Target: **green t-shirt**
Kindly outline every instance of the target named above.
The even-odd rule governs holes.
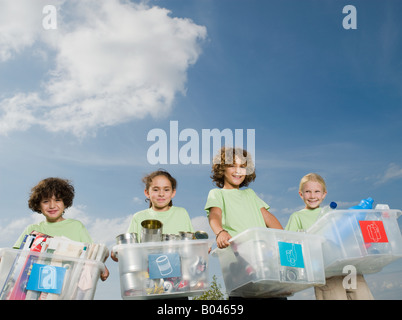
[[[304,229],[305,231],[308,229],[314,224],[318,217],[321,211],[321,208],[318,208],[314,209],[303,209],[299,211],[295,212],[291,215],[287,224],[285,228],[285,230],[294,231],[296,231],[300,229]]]
[[[220,189],[216,188],[211,190],[210,189],[205,207],[208,217],[210,208],[217,207],[222,210],[222,225],[223,229],[227,230],[231,236],[234,236],[241,232],[254,227],[267,227],[260,209],[265,208],[269,211],[270,206],[257,196],[255,192],[250,188],[244,189]]]
[[[64,236],[74,241],[86,243],[91,243],[93,242],[88,232],[85,227],[80,221],[73,219],[66,219],[59,222],[51,222],[43,221],[38,224],[34,224],[30,225],[25,229],[16,242],[13,247],[19,249],[20,246],[25,236],[33,231],[37,231],[44,234],[51,236]]]
[[[151,208],[135,213],[130,223],[127,233],[137,233],[138,240],[140,237],[142,228],[141,223],[143,220],[154,219],[161,221],[163,225],[162,230],[162,234],[179,234],[180,231],[190,232],[194,232],[194,230],[188,213],[185,208],[172,206],[169,210],[165,211],[155,211]]]

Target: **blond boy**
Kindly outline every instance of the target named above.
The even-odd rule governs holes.
[[[299,195],[305,204],[305,208],[299,211],[295,212],[291,215],[287,224],[284,230],[294,231],[307,230],[317,219],[321,211],[320,206],[327,194],[327,189],[324,179],[319,175],[315,173],[309,173],[302,178],[299,185]],[[315,287],[316,300],[372,300],[374,299],[369,288],[368,287],[363,275],[356,275],[356,289],[346,289],[343,285],[343,280],[344,276],[335,276],[327,278],[324,286]]]

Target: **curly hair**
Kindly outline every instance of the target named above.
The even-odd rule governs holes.
[[[163,169],[159,169],[159,170],[153,172],[143,177],[142,181],[145,185],[145,190],[149,190],[150,187],[153,179],[158,176],[164,176],[171,182],[172,190],[176,190],[177,184],[177,183],[176,179],[171,176],[170,173]],[[149,208],[153,207],[151,202],[148,198],[144,200],[147,202],[149,201]],[[170,201],[169,206],[170,206],[174,205],[172,201]]]
[[[31,210],[38,213],[41,213],[41,208],[40,204],[43,199],[48,199],[54,196],[59,199],[62,199],[66,209],[72,206],[75,193],[74,187],[69,180],[58,178],[46,178],[38,183],[38,184],[31,189],[30,197],[28,201],[28,205]]]
[[[223,188],[224,184],[224,179],[225,169],[230,165],[234,164],[236,157],[240,159],[241,164],[246,164],[246,176],[244,180],[239,187],[247,186],[254,181],[256,177],[255,168],[250,153],[243,149],[239,148],[230,148],[222,147],[219,153],[214,157],[213,161],[211,178],[213,182],[218,188]]]

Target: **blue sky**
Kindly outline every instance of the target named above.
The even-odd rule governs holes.
[[[42,218],[26,208],[30,188],[43,178],[55,176],[71,179],[76,189],[74,205],[65,215],[83,221],[95,240],[112,246],[116,235],[125,231],[133,213],[146,208],[141,181],[143,175],[160,167],[168,170],[179,180],[174,204],[186,208],[198,229],[208,229],[203,209],[208,192],[213,187],[210,177],[210,164],[150,164],[147,157],[148,150],[155,142],[147,140],[148,132],[161,128],[169,138],[171,122],[177,120],[179,133],[190,128],[202,139],[202,129],[243,130],[245,148],[247,129],[255,130],[255,156],[257,179],[251,186],[271,207],[272,211],[285,226],[291,213],[304,207],[296,191],[301,177],[308,172],[317,172],[325,178],[329,191],[326,201],[336,201],[341,208],[346,208],[371,195],[377,203],[387,203],[392,208],[401,209],[402,161],[402,71],[401,2],[397,0],[333,1],[295,0],[160,0],[140,2],[134,1],[11,1],[0,0],[0,223],[0,247],[11,246],[25,226]],[[402,299],[401,263],[395,262],[379,274],[367,277],[377,299]],[[99,284],[97,298],[120,299],[117,264],[109,260],[107,264],[112,273],[108,281]],[[347,15],[341,11],[348,4],[354,5],[357,12],[357,29],[345,29],[341,23]],[[41,12],[46,4],[56,7],[57,29],[46,29],[42,24],[49,14]],[[211,258],[211,270],[219,275],[219,264]],[[311,299],[311,292],[307,290],[295,297]],[[179,140],[179,150],[187,143]]]

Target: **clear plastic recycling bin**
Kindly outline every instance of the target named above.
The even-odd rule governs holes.
[[[329,212],[321,218],[307,230],[308,233],[321,236],[325,238],[323,245],[323,254],[326,277],[338,275],[346,275],[343,271],[345,266],[351,265],[356,268],[357,273],[364,274],[379,272],[383,267],[396,260],[402,257],[402,241],[401,232],[397,220],[402,213],[400,210],[355,209],[351,210],[334,210]]]
[[[169,241],[139,243],[121,244],[115,245],[112,250],[118,258],[120,279],[121,295],[124,300],[135,299],[153,299],[160,298],[164,299],[184,297],[199,295],[209,288],[208,271],[208,256],[209,244],[208,240],[175,240]]]
[[[100,273],[105,270],[104,264],[98,261],[81,258],[70,257],[62,255],[35,252],[27,250],[7,249],[0,249],[0,300],[92,300],[94,296],[97,283],[100,277]]]
[[[324,267],[321,246],[322,238],[302,232],[294,232],[276,229],[260,228],[251,228],[233,237],[230,241],[230,246],[224,249],[216,249],[211,253],[219,258],[226,289],[229,296],[238,296],[247,298],[291,296],[296,292],[315,285],[321,285],[325,283]]]

